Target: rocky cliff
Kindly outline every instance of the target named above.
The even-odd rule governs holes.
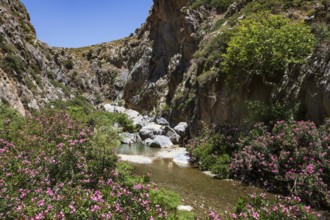
[[[289,108],[297,108],[299,117],[319,122],[330,115],[330,75],[329,16],[330,5],[325,1],[301,1],[300,5],[287,5],[278,1],[272,4],[261,1],[228,1],[230,5],[208,5],[199,1],[177,0],[156,0],[145,23],[133,36],[116,41],[78,49],[60,48],[52,48],[37,40],[26,9],[18,0],[13,1],[3,0],[0,6],[1,25],[0,30],[1,38],[0,65],[0,95],[2,102],[7,102],[24,114],[32,109],[38,109],[52,100],[73,98],[78,95],[84,96],[95,105],[107,101],[115,102],[143,113],[160,114],[168,118],[174,124],[180,121],[188,121],[197,127],[203,121],[210,125],[232,125],[239,126],[244,124],[245,116],[253,111],[246,106],[247,101],[259,101],[270,107],[276,103]],[[288,67],[282,77],[277,80],[275,85],[267,83],[260,77],[251,78],[248,83],[241,83],[234,91],[228,83],[220,65],[221,59],[210,55],[209,51],[225,51],[226,43],[221,44],[223,36],[241,20],[263,7],[268,7],[272,12],[292,19],[303,20],[314,28],[315,35],[321,35],[314,51],[302,65],[295,65]],[[218,42],[219,47],[211,47],[214,41]]]

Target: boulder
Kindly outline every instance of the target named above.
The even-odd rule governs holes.
[[[121,143],[125,144],[134,143],[141,141],[141,140],[140,136],[136,133],[130,133],[126,132],[124,133],[120,133],[119,135],[121,142]]]
[[[168,137],[172,142],[174,144],[179,144],[181,139],[180,135],[178,134],[177,133],[174,129],[168,126],[166,126],[164,130],[164,135]]]
[[[157,117],[159,118],[156,118],[155,122],[160,125],[168,126],[169,124],[169,123],[166,119],[162,117]]]
[[[146,140],[145,143],[146,144],[150,146],[150,147],[159,148],[164,148],[171,147],[173,144],[169,138],[165,136],[161,135],[159,135],[155,136],[150,142],[150,140]]]
[[[128,118],[132,119],[133,120],[138,117],[140,116],[139,112],[135,111],[136,110],[126,109],[124,113],[128,116]]]
[[[193,210],[193,207],[186,205],[180,205],[176,208],[180,211],[185,211],[189,212]]]
[[[173,162],[179,166],[189,166],[190,157],[189,157],[187,152],[184,152],[180,153],[174,156],[173,158]]]
[[[116,106],[109,104],[105,104],[104,107],[105,111],[113,113],[125,113],[126,109],[126,108],[118,106]]]
[[[154,123],[151,123],[147,125],[141,128],[142,129],[138,132],[143,141],[144,140],[148,138],[149,138],[153,139],[155,135],[161,135],[163,132],[162,126]]]
[[[179,124],[174,127],[174,130],[183,138],[187,136],[188,130],[188,123],[186,122],[180,122]]]
[[[139,129],[140,129],[145,126],[151,123],[152,122],[152,118],[151,118],[147,116],[145,116],[139,115],[139,116],[133,119],[133,124]]]
[[[154,140],[150,138],[148,138],[146,139],[142,142],[144,145],[150,146],[153,141]]]

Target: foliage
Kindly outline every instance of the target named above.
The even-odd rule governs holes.
[[[66,96],[70,96],[71,92],[71,88],[63,84],[56,80],[50,80],[51,84],[55,87],[61,88],[64,93]]]
[[[73,61],[70,59],[69,59],[65,61],[64,64],[65,68],[69,70],[73,69],[74,65]]]
[[[297,121],[286,122],[280,121],[275,124],[270,133],[265,125],[259,124],[252,130],[249,135],[241,139],[239,143],[241,150],[236,155],[231,164],[231,170],[236,177],[244,182],[249,182],[256,183],[271,191],[287,194],[291,193],[300,197],[305,202],[315,206],[330,207],[329,182],[330,163],[329,142],[330,121],[328,121],[318,129],[313,122]]]
[[[222,10],[226,10],[230,4],[234,2],[233,0],[191,0],[190,3],[192,8],[197,8],[201,6],[213,7],[218,8]]]
[[[204,65],[203,63],[204,68],[204,72],[206,72],[210,70],[213,71],[212,68],[213,67],[219,68],[221,66],[222,56],[226,51],[226,49],[228,45],[228,43],[233,35],[233,30],[228,29],[224,32],[222,32],[205,45],[204,46],[203,50],[197,51],[194,55],[195,58],[203,59],[204,61]]]
[[[223,60],[224,71],[228,73],[232,77],[239,79],[244,79],[251,76],[258,75],[269,78],[273,78],[283,73],[286,68],[289,64],[303,63],[305,58],[311,53],[314,47],[314,38],[308,26],[299,22],[291,22],[290,20],[279,15],[273,15],[266,13],[258,14],[247,19],[241,20],[235,30],[235,34],[231,39],[228,45],[227,51],[223,56]]]
[[[11,108],[6,104],[2,104],[0,101],[0,130],[4,130],[5,126],[8,127],[9,125],[10,129],[15,129],[15,130],[19,129],[20,126],[23,120],[23,119],[17,111]]]
[[[231,214],[231,220],[237,219],[242,220],[252,220],[256,219],[265,220],[273,220],[284,219],[288,220],[299,219],[318,220],[319,214],[315,212],[311,211],[310,207],[299,204],[301,198],[294,196],[296,197],[285,197],[277,196],[275,201],[270,201],[266,199],[265,194],[262,193],[259,195],[254,194],[250,195],[249,202],[246,198],[241,198],[236,205],[236,209],[235,213]]]
[[[203,130],[200,135],[190,141],[187,148],[192,158],[191,162],[199,164],[200,169],[205,170],[209,170],[215,174],[220,178],[228,178],[230,174],[230,166],[232,154],[236,151],[235,143],[237,140],[239,133],[237,129],[227,128],[222,128],[220,132],[214,133],[207,129]]]
[[[22,60],[20,58],[16,56],[11,54],[7,54],[5,57],[4,62],[4,66],[3,66],[5,71],[11,72],[15,72],[19,75],[22,75],[24,72],[24,68]]]
[[[120,113],[112,113],[99,110],[95,110],[93,106],[89,103],[87,99],[81,96],[78,96],[73,99],[69,100],[65,102],[61,101],[57,101],[50,103],[57,109],[64,110],[68,112],[71,117],[75,120],[79,121],[84,124],[89,125],[93,125],[97,129],[106,126],[114,127],[115,124],[122,128],[123,131],[131,132],[135,132],[136,129],[133,123],[126,114]]]
[[[319,42],[323,41],[330,42],[330,22],[319,22],[321,23],[316,23],[312,24],[312,28],[313,32],[316,36]]]
[[[161,190],[151,190],[150,193],[150,197],[152,201],[168,210],[172,210],[172,211],[176,210],[176,209],[180,202],[180,199],[178,195],[170,191],[163,189],[159,189]]]
[[[8,109],[1,112],[1,124],[5,125],[0,131],[0,218],[13,219],[151,219],[167,219],[167,217],[177,215],[174,206],[178,200],[177,196],[165,191],[158,191],[156,187],[148,182],[149,178],[139,177],[134,176],[127,165],[115,165],[116,158],[111,151],[94,142],[94,134],[90,128],[74,120],[64,111],[49,110],[25,119],[19,128],[11,126],[13,120],[3,119],[7,115],[14,118],[13,113]],[[156,197],[163,206],[152,201],[149,197]]]
[[[247,101],[246,104],[248,113],[245,118],[245,122],[248,127],[258,122],[262,122],[270,124],[270,123],[274,123],[277,121],[284,120],[286,121],[294,119],[294,117],[297,111],[296,108],[290,108],[287,106],[278,102],[275,103],[270,105],[267,105],[259,101]]]

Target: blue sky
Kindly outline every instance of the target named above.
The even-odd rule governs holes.
[[[119,39],[127,36],[140,26],[146,19],[152,4],[152,0],[21,0],[28,10],[33,24],[36,30],[38,39],[42,40],[51,46],[70,47],[81,47]]]

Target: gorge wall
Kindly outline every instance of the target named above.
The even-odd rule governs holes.
[[[180,121],[190,121],[193,129],[199,127],[202,121],[210,125],[230,125],[239,126],[243,124],[246,116],[250,110],[245,106],[248,100],[259,101],[268,105],[280,103],[291,108],[299,105],[299,117],[320,122],[330,115],[330,50],[329,37],[319,41],[313,54],[307,58],[305,64],[290,67],[277,82],[276,86],[267,84],[260,78],[256,77],[233,90],[226,81],[226,77],[219,68],[219,59],[212,60],[211,64],[205,58],[196,56],[199,51],[203,51],[212,41],[220,36],[228,22],[234,23],[246,16],[247,10],[256,1],[236,1],[225,9],[203,6],[192,8],[189,0],[154,0],[154,4],[146,21],[132,36],[117,41],[81,48],[52,48],[37,39],[27,11],[19,0],[3,0],[0,4],[0,64],[0,97],[3,103],[7,103],[16,108],[20,113],[25,114],[32,110],[41,108],[51,101],[72,99],[77,96],[83,96],[95,105],[104,102],[114,102],[143,113],[160,114],[170,119],[171,123],[175,124]],[[329,27],[329,19],[321,16],[329,13],[330,5],[320,5],[317,0],[309,5],[317,12],[312,19],[312,23],[321,21]],[[306,16],[304,10],[293,9],[280,12],[285,16]],[[205,73],[205,65],[211,65],[211,74]],[[224,21],[220,28],[215,28],[220,21]]]

